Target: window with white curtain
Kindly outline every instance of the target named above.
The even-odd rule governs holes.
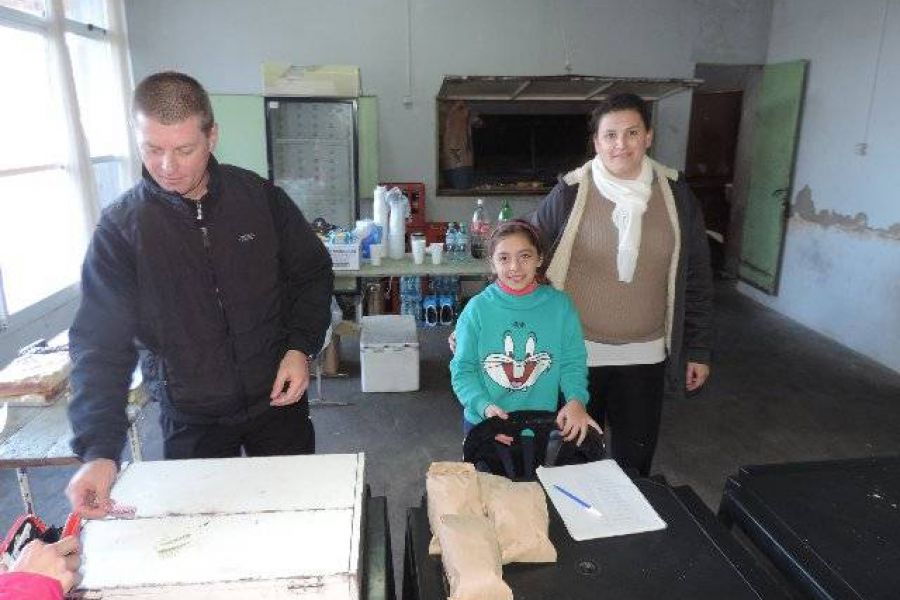
[[[4,88],[0,96],[0,289],[0,330],[6,317],[34,306],[78,282],[80,266],[98,212],[128,186],[131,175],[132,158],[127,132],[127,113],[124,86],[129,84],[125,38],[116,23],[121,16],[121,0],[0,0],[0,79]]]

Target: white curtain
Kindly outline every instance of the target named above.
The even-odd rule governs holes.
[[[112,44],[114,67],[118,76],[119,84],[117,92],[123,116],[128,124],[127,131],[128,141],[127,148],[128,156],[123,166],[122,173],[123,180],[127,182],[134,182],[138,180],[141,174],[141,164],[136,151],[136,142],[133,129],[130,125],[130,97],[134,86],[128,42],[127,26],[123,0],[107,0],[110,40]]]
[[[87,236],[91,235],[100,213],[100,201],[91,161],[90,150],[80,117],[76,86],[69,52],[65,37],[65,17],[63,0],[50,0],[50,54],[53,68],[57,77],[65,123],[68,162],[66,167],[72,178],[73,188],[84,209],[83,225]],[[128,124],[130,111],[130,95],[133,87],[128,47],[127,28],[122,0],[106,0],[109,24],[108,33],[117,85],[107,92],[115,97],[121,119]],[[139,178],[141,172],[132,129],[126,126],[128,140],[123,149],[124,155],[120,174],[126,188]]]
[[[71,60],[65,38],[65,12],[62,0],[51,0],[49,7],[50,25],[50,54],[51,68],[55,73],[59,88],[66,131],[65,142],[68,146],[67,159],[65,166],[71,177],[73,193],[77,194],[83,208],[83,226],[85,235],[89,237],[99,216],[99,202],[96,184],[95,184],[87,141],[81,121]]]
[[[5,294],[3,284],[3,279],[2,268],[0,268],[0,333],[7,329],[8,325],[8,319],[9,315],[5,299]]]

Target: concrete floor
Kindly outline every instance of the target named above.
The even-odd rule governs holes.
[[[713,510],[717,508],[725,478],[741,465],[866,456],[900,453],[900,376],[736,293],[727,283],[720,282],[717,291],[717,343],[712,376],[704,391],[690,398],[666,401],[661,436],[653,471],[664,475],[672,484],[689,484]],[[374,494],[388,497],[396,578],[399,582],[406,508],[420,503],[426,466],[434,460],[458,460],[461,455],[460,409],[450,389],[445,328],[421,332],[421,391],[407,394],[360,394],[357,339],[342,339],[342,369],[350,374],[346,379],[325,379],[325,399],[351,403],[347,406],[317,406],[312,409],[320,453],[365,451],[367,458],[367,478]],[[73,468],[32,469],[32,483],[39,514],[52,523],[62,524],[68,508],[62,493]],[[13,471],[0,471],[0,524],[10,523],[22,509]],[[162,457],[155,406],[148,408],[140,423],[146,460]]]

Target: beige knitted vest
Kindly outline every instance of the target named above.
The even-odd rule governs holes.
[[[590,160],[585,165],[567,174],[564,179],[567,184],[572,185],[578,184],[579,188],[571,211],[547,271],[547,275],[557,289],[568,290],[567,281],[571,257],[577,234],[580,227],[590,191],[593,186]],[[665,339],[667,349],[671,348],[671,339],[677,266],[680,258],[681,234],[674,197],[668,181],[678,179],[678,172],[651,159],[655,179],[659,186],[672,227],[674,243],[668,270],[665,321]]]
[[[574,242],[567,278],[567,291],[579,309],[585,339],[610,344],[622,344],[657,340],[664,336],[668,268],[673,250],[674,236],[659,185],[655,182],[642,221],[642,232],[639,257],[633,280],[627,283],[618,280],[616,261],[618,241],[618,232],[612,220],[613,202],[602,196],[592,181],[580,226]]]

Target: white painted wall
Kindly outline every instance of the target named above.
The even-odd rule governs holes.
[[[471,198],[434,198],[436,162],[434,98],[445,74],[564,74],[567,46],[573,74],[663,77],[693,77],[695,62],[762,63],[766,50],[772,1],[668,0],[453,0],[329,0],[217,0],[125,0],[135,77],[139,79],[159,69],[177,68],[195,75],[213,93],[261,93],[260,64],[265,61],[285,61],[300,64],[359,64],[365,93],[379,96],[380,124],[380,175],[383,180],[426,181],[429,219],[442,220],[469,218],[473,203]],[[656,157],[678,168],[683,165],[691,96],[685,92],[661,103],[659,117],[664,126],[656,133]],[[407,31],[411,31],[412,87],[407,86]],[[514,212],[526,213],[539,199],[515,200]],[[401,99],[408,94],[414,99],[410,108],[403,105]],[[500,199],[489,199],[489,209],[498,210]],[[408,8],[412,21],[412,30],[407,29]]]
[[[795,211],[788,224],[779,296],[771,297],[747,287],[740,288],[753,298],[900,372],[900,205],[896,181],[900,152],[900,115],[896,100],[900,95],[900,0],[862,0],[850,3],[839,0],[776,0],[774,4],[768,62],[807,59],[811,60],[794,181],[795,207],[798,198],[811,199],[818,214],[802,216]],[[866,155],[856,153],[858,143],[868,143]]]

